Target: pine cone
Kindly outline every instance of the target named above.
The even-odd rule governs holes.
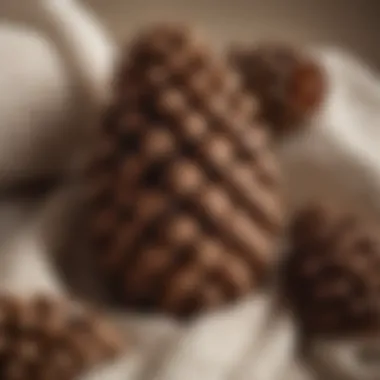
[[[38,297],[26,300],[9,295],[1,294],[0,299],[0,317],[1,330],[0,347],[0,378],[6,380],[46,380],[71,380],[94,365],[111,358],[118,352],[120,345],[119,339],[111,329],[98,317],[88,310],[84,310],[76,304],[44,297]]]
[[[261,101],[261,118],[273,131],[274,135],[282,135],[300,128],[314,110],[315,111],[322,101],[325,89],[324,76],[320,67],[313,59],[297,49],[284,45],[263,45],[253,49],[232,50],[230,54],[230,60],[232,64],[242,76],[246,89]]]
[[[306,335],[325,335],[338,336],[363,334],[380,328],[380,239],[379,231],[356,214],[338,210],[326,205],[315,205],[300,213],[292,225],[292,249],[284,268],[286,294]]]
[[[282,226],[282,212],[276,159],[268,147],[266,131],[254,119],[253,103],[242,91],[234,73],[220,61],[185,28],[174,26],[158,26],[144,34],[135,42],[126,61],[122,63],[114,104],[110,108],[103,126],[100,140],[90,172],[90,201],[92,205],[90,235],[99,268],[112,295],[118,303],[141,310],[161,311],[179,316],[188,316],[200,310],[211,308],[243,295],[256,287],[271,266],[274,257],[275,241]]]

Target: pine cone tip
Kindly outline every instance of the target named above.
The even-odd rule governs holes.
[[[272,130],[275,136],[281,136],[297,130],[306,124],[309,117],[315,112],[322,103],[325,91],[325,77],[320,65],[307,53],[290,45],[272,44],[264,44],[253,48],[242,47],[232,48],[229,54],[229,60],[233,66],[240,74],[247,90],[259,99],[261,107],[261,117]]]

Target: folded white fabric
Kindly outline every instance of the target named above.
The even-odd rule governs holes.
[[[321,108],[308,122],[302,133],[289,137],[278,149],[284,168],[284,177],[288,194],[293,208],[298,208],[311,200],[325,198],[356,206],[376,217],[380,217],[380,199],[378,195],[380,191],[380,151],[377,146],[380,136],[380,79],[362,62],[353,56],[341,51],[332,49],[324,49],[314,52],[316,58],[320,63],[325,72],[328,86],[326,96]]]
[[[113,70],[114,48],[103,29],[89,12],[74,0],[31,0],[26,3],[21,0],[2,0],[0,10],[0,54],[1,58],[0,71],[0,187],[17,180],[58,174],[67,169],[79,159],[72,155],[82,150],[88,126],[94,126],[93,117],[96,117],[100,104],[108,93],[108,87]]]
[[[167,335],[165,339],[158,340],[150,349],[132,349],[131,356],[123,358],[129,363],[112,365],[99,371],[95,371],[84,380],[108,379],[113,380],[121,380],[128,374],[131,380],[143,379],[166,380],[176,379],[245,380],[250,379],[261,380],[288,379],[287,375],[294,358],[294,346],[295,338],[294,331],[291,321],[284,315],[271,316],[269,311],[270,301],[264,296],[257,296],[230,309],[211,315],[206,316],[186,327],[182,328],[173,335]],[[292,375],[299,372],[293,368]],[[299,379],[306,380],[306,376]],[[292,376],[289,380],[295,380]]]

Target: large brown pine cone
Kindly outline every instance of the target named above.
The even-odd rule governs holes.
[[[231,50],[229,57],[232,64],[242,76],[246,89],[259,99],[261,107],[261,117],[273,131],[274,135],[282,135],[298,129],[306,122],[308,117],[317,109],[323,99],[325,88],[325,77],[319,64],[303,51],[287,45],[270,44],[266,45],[260,45],[254,48]]]
[[[75,303],[64,300],[51,299],[44,296],[36,297],[32,299],[23,299],[3,293],[0,297],[0,324],[1,328],[0,343],[0,378],[6,380],[72,380],[91,367],[115,356],[121,346],[121,342],[115,331],[99,317],[92,312]]]
[[[159,26],[146,32],[135,42],[121,68],[117,83],[115,102],[108,112],[90,172],[90,201],[93,207],[90,219],[91,239],[98,266],[115,300],[129,307],[167,312],[177,315],[189,315],[200,309],[207,309],[246,294],[257,286],[273,263],[278,235],[282,225],[282,212],[276,159],[268,147],[266,131],[259,123],[253,122],[255,109],[251,99],[244,95],[234,73],[217,58],[185,28],[174,26]]]
[[[362,334],[380,329],[380,229],[375,227],[357,214],[344,211],[339,211],[333,207],[321,204],[313,206],[301,212],[296,219],[292,227],[292,248],[284,269],[286,294],[302,327],[307,334],[339,336]]]

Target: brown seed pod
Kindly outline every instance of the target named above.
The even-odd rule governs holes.
[[[380,239],[379,230],[359,215],[345,211],[341,211],[326,205],[321,204],[312,206],[300,213],[295,220],[292,227],[292,247],[284,269],[284,285],[286,296],[293,308],[296,316],[307,334],[338,336],[363,334],[380,329]]]
[[[6,380],[21,380],[64,379],[71,380],[92,367],[114,357],[121,348],[120,338],[112,328],[101,318],[94,313],[78,304],[64,300],[53,299],[45,296],[40,296],[30,299],[23,299],[7,294],[0,294],[0,324],[1,328],[0,343],[0,378]]]
[[[260,101],[261,109],[260,117],[272,130],[275,136],[286,134],[298,129],[304,125],[310,115],[316,110],[323,100],[325,89],[325,77],[319,64],[305,52],[287,45],[269,44],[252,48],[231,50],[229,57],[232,64],[241,75],[246,89]]]
[[[101,132],[99,146],[95,151],[93,163],[89,178],[89,200],[92,207],[89,226],[94,256],[106,285],[117,302],[129,307],[167,312],[177,315],[190,315],[199,310],[208,309],[235,299],[256,288],[273,264],[277,239],[283,223],[279,179],[275,158],[268,145],[266,131],[255,119],[254,103],[243,93],[235,74],[186,28],[166,25],[156,27],[142,34],[135,42],[121,66],[114,104],[110,108]]]

